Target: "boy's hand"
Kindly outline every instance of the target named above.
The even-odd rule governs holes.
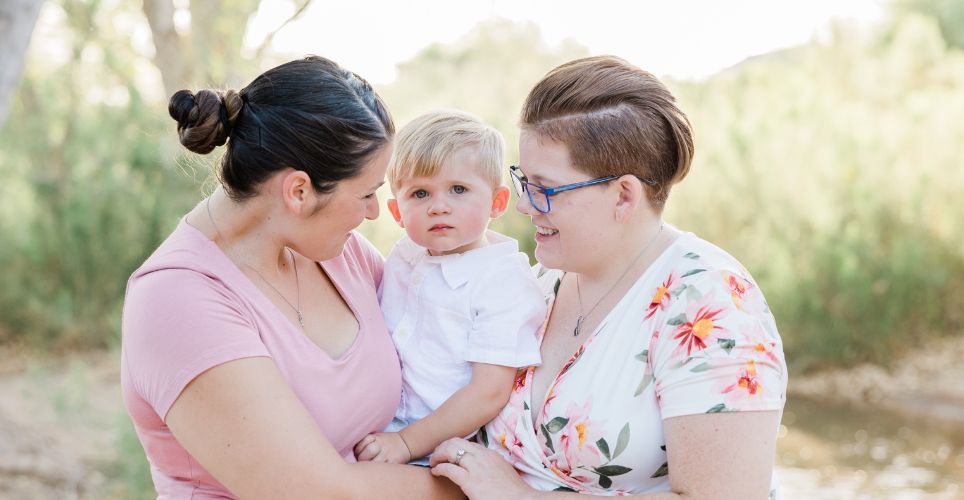
[[[358,461],[369,461],[387,463],[405,464],[412,460],[409,450],[402,438],[398,433],[392,432],[387,433],[371,433],[354,446],[354,452]]]

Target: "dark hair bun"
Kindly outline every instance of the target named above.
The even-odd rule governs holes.
[[[177,128],[181,144],[191,151],[201,154],[207,154],[218,146],[224,145],[230,135],[232,126],[240,112],[243,105],[242,100],[236,91],[227,91],[222,95],[215,91],[206,89],[194,93],[188,90],[180,90],[173,95],[169,103],[169,115],[178,122]]]

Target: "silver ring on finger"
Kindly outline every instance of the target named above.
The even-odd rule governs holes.
[[[462,448],[459,448],[456,453],[454,459],[453,463],[457,466],[460,466],[460,462],[466,453],[466,450]]]

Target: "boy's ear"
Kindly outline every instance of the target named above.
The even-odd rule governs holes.
[[[387,200],[387,207],[389,211],[392,215],[395,220],[401,228],[404,228],[404,224],[402,220],[397,201],[397,199],[391,198]]]
[[[505,212],[507,208],[510,195],[508,188],[505,186],[500,186],[494,190],[490,215],[491,218],[497,218]]]

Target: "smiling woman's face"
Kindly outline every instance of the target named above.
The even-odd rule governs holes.
[[[599,245],[608,244],[613,223],[613,205],[616,200],[609,184],[600,184],[561,193],[551,197],[550,213],[542,213],[533,208],[526,195],[520,196],[516,206],[518,211],[529,216],[536,227],[535,238],[537,245],[535,253],[537,259],[544,267],[577,272],[588,264],[593,266],[594,255],[598,255]],[[520,169],[526,176],[528,181],[546,187],[555,187],[592,179],[589,175],[576,169],[572,165],[568,147],[564,144],[538,135],[533,132],[523,131],[520,137]]]

